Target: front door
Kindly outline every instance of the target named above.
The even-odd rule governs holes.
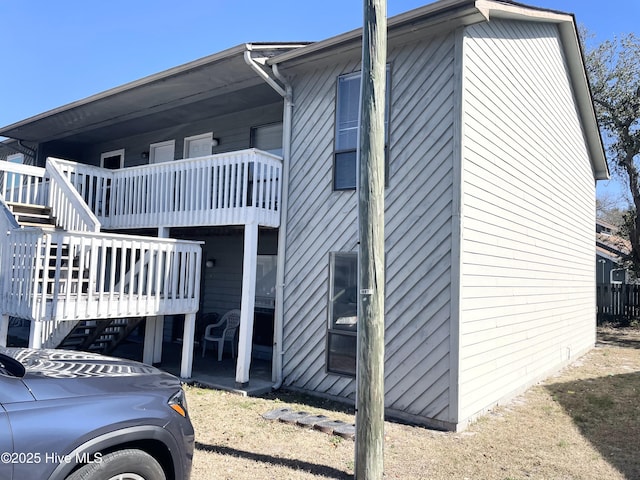
[[[102,153],[100,159],[100,167],[107,169],[119,169],[124,167],[124,160],[125,150],[122,149]],[[109,216],[111,208],[110,207],[110,199],[111,179],[106,179],[104,186],[104,195],[98,196],[97,208],[97,212],[98,217],[105,216],[105,217]],[[94,195],[98,193],[94,191]]]

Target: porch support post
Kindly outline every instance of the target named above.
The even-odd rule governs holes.
[[[153,356],[153,363],[160,363],[162,359],[162,353],[164,332],[164,315],[156,317],[155,328],[155,336],[154,334],[155,342]]]
[[[145,321],[145,328],[143,350],[143,363],[150,365],[153,364],[154,358],[154,349],[155,343],[157,316],[148,316]]]
[[[157,315],[155,323],[155,329],[153,359],[153,363],[160,363],[162,360],[162,356],[163,346],[165,315]],[[157,233],[158,238],[170,238],[170,228],[168,227],[160,226]]]
[[[190,378],[192,373],[194,338],[196,313],[188,313],[190,314],[185,314],[183,339],[182,348],[182,357],[180,374],[181,378]]]
[[[0,319],[0,347],[6,347],[7,345],[8,330],[9,322],[9,315],[3,314]]]
[[[42,321],[31,320],[30,325],[30,330],[29,345],[28,343],[29,348],[39,349],[42,348]]]
[[[245,224],[243,266],[241,308],[239,336],[238,355],[236,367],[236,386],[242,386],[248,384],[249,380],[249,373],[252,350],[252,341],[254,317],[255,290],[257,262],[258,232],[258,227],[257,223]]]

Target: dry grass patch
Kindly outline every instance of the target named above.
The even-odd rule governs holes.
[[[543,384],[534,387],[505,407],[496,408],[460,433],[446,433],[389,422],[385,423],[385,479],[461,479],[484,480],[549,479],[640,479],[640,460],[636,453],[640,440],[640,330],[601,330],[599,346],[577,362]],[[246,398],[223,392],[189,387],[187,392],[192,419],[196,430],[196,447],[192,480],[229,479],[353,479],[354,441],[293,425],[262,419],[262,413],[285,407],[352,423],[353,413],[342,405],[284,392],[261,398]]]

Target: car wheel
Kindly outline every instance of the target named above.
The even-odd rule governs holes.
[[[150,455],[143,451],[135,449],[127,449],[106,454],[100,460],[85,465],[71,474],[66,480],[166,480],[166,476],[160,464]]]

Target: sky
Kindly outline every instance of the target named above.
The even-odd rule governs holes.
[[[32,116],[129,82],[244,43],[317,41],[361,27],[363,22],[363,0],[322,0],[318,3],[304,0],[0,0],[0,42],[2,46],[0,84],[0,126],[6,126]],[[575,14],[578,24],[584,25],[598,42],[631,32],[640,34],[640,0],[518,0],[526,4]],[[428,4],[430,0],[387,0],[387,14],[391,16]],[[598,192],[619,192],[619,179],[598,183]]]

